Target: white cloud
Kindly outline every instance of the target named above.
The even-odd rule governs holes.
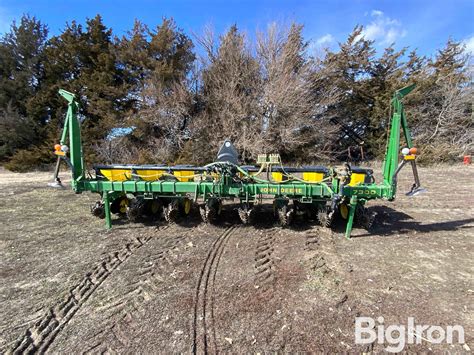
[[[333,35],[332,35],[328,33],[320,37],[312,39],[309,44],[308,49],[308,53],[317,57],[322,57],[324,54],[325,49],[331,48],[332,47],[336,44],[336,40]]]
[[[469,54],[474,56],[474,35],[469,38],[468,38],[463,41],[462,42],[465,47],[465,52]]]
[[[382,11],[378,10],[372,10],[371,13],[372,16],[383,16],[384,13]]]
[[[333,42],[334,41],[334,37],[330,34],[327,34],[321,37],[316,40],[316,44],[320,46],[327,45]]]
[[[368,40],[373,40],[380,43],[382,45],[389,45],[399,39],[406,35],[406,31],[402,27],[401,23],[397,19],[392,19],[379,10],[372,10],[371,14],[372,20],[369,24],[364,26],[364,29],[360,37],[362,37]]]

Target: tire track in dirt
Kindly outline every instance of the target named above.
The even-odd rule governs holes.
[[[10,350],[5,351],[8,354],[21,354],[44,353],[49,347],[60,332],[74,316],[81,307],[107,278],[132,255],[151,240],[154,236],[146,236],[144,237],[137,237],[127,243],[118,251],[109,254],[89,272],[86,273],[81,281],[75,286],[70,289],[67,295],[53,306],[31,327],[26,330],[25,334],[16,341]],[[163,230],[169,228],[166,226],[158,230]]]
[[[311,231],[306,232],[306,237],[304,250],[305,250],[309,251],[314,250],[319,246],[320,242],[320,234],[313,230],[309,230]]]
[[[218,236],[211,246],[205,260],[199,276],[195,292],[194,305],[194,313],[192,327],[192,350],[193,354],[202,353],[217,353],[216,334],[214,323],[215,282],[218,266],[227,241],[231,234],[240,226],[232,226],[225,229],[223,233]]]
[[[327,296],[330,289],[331,308],[334,313],[334,317],[344,317],[337,314],[346,304],[350,314],[356,314],[356,305],[349,291],[354,287],[351,275],[352,268],[349,261],[342,258],[338,248],[338,238],[345,238],[341,235],[336,233],[329,229],[319,227],[315,230],[312,230],[306,233],[305,249],[311,251],[315,252],[309,261],[312,274],[318,282],[321,288],[326,290],[323,296]]]
[[[275,279],[274,270],[274,262],[272,258],[275,240],[273,233],[270,231],[259,236],[257,242],[255,256],[255,288],[258,289],[259,294],[263,296],[272,296],[273,292]]]
[[[115,308],[114,312],[106,319],[112,324],[101,327],[103,328],[86,341],[90,344],[83,353],[115,353],[115,348],[122,347],[129,347],[133,339],[130,338],[131,330],[139,326],[146,316],[143,304],[149,301],[155,297],[161,289],[160,285],[163,281],[162,275],[169,272],[173,266],[176,258],[173,250],[185,242],[191,232],[186,232],[181,235],[167,236],[163,245],[158,252],[147,256],[143,265],[138,271],[139,275],[138,280],[130,283],[130,290],[111,305],[105,306],[108,309]]]

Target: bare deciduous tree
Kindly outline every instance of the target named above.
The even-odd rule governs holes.
[[[206,151],[215,152],[225,138],[231,139],[238,147],[246,159],[252,151],[252,146],[255,141],[254,137],[260,130],[255,113],[255,108],[257,104],[260,76],[258,63],[252,55],[245,35],[238,32],[236,27],[232,26],[229,31],[216,42],[211,31],[208,29],[203,36],[198,37],[198,42],[202,44],[206,53],[206,57],[202,59],[203,66],[202,75],[202,99],[205,105],[203,112],[193,121],[193,136],[196,141],[196,145],[202,144]]]
[[[311,157],[305,160],[325,158],[325,142],[329,140],[333,132],[333,128],[326,119],[321,119],[329,105],[333,104],[337,99],[336,90],[317,86],[322,81],[317,79],[324,74],[324,69],[317,65],[317,59],[308,58],[306,52],[307,43],[303,41],[301,25],[293,24],[287,29],[283,29],[274,23],[268,29],[266,33],[257,33],[257,57],[261,66],[262,78],[261,95],[258,102],[258,111],[263,129],[259,138],[261,144],[256,144],[257,148],[286,153],[297,151],[310,153]]]
[[[101,141],[94,146],[94,149],[100,161],[106,164],[129,164],[138,161],[139,157],[139,153],[137,148],[129,144],[124,137],[118,137]]]
[[[411,113],[416,115],[418,121],[415,128],[417,135],[417,141],[421,143],[424,149],[424,154],[437,157],[441,160],[455,159],[461,155],[470,154],[474,151],[474,119],[472,115],[472,107],[469,107],[469,101],[472,106],[473,98],[472,86],[464,85],[465,81],[462,76],[452,74],[445,76],[440,76],[424,95],[425,99],[416,106],[411,109]]]
[[[193,94],[189,89],[190,82],[184,78],[181,80],[165,86],[162,82],[155,80],[150,80],[143,92],[143,101],[146,102],[146,107],[140,111],[140,116],[141,120],[148,124],[154,133],[147,144],[153,148],[152,155],[158,160],[164,160],[168,161],[174,158],[183,148],[185,140],[189,138],[189,131],[188,126],[193,108]]]
[[[289,156],[297,151],[304,155],[303,160],[313,160],[325,157],[333,128],[327,121],[322,118],[326,110],[338,98],[333,89],[321,87],[322,81],[317,78],[324,75],[316,60],[306,55],[306,44],[301,36],[302,26],[293,24],[288,29],[273,23],[265,33],[258,32],[255,51],[251,49],[246,36],[238,32],[234,25],[218,42],[213,36],[213,31],[207,28],[202,36],[196,37],[206,54],[202,61],[202,93],[205,109],[193,123],[193,136],[196,141],[194,146],[207,144],[206,150],[215,151],[223,140],[228,138],[234,141],[241,152],[243,160],[254,160],[257,154],[265,152],[280,153]]]

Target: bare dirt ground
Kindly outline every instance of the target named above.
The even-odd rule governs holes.
[[[203,225],[196,218],[179,225],[129,223],[114,219],[114,229],[106,232],[102,221],[89,214],[89,206],[97,197],[89,193],[76,195],[69,190],[52,190],[45,186],[51,175],[44,173],[15,174],[0,170],[0,352],[4,352],[171,353],[309,351],[382,351],[387,344],[355,345],[354,324],[356,316],[384,317],[386,324],[407,324],[407,317],[414,317],[416,324],[441,325],[463,325],[466,345],[432,344],[426,341],[404,347],[409,351],[442,351],[463,352],[474,347],[474,284],[473,280],[474,240],[474,166],[421,168],[420,175],[428,192],[414,198],[404,196],[411,183],[408,170],[400,178],[398,199],[393,203],[379,201],[369,204],[378,213],[373,232],[355,229],[353,240],[343,239],[342,230],[330,231],[312,224],[301,223],[290,229],[281,229],[274,224],[270,215],[263,213],[256,226],[241,226],[230,209],[220,225]]]

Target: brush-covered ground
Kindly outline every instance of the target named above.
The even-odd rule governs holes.
[[[270,213],[262,212],[255,226],[241,226],[232,207],[227,206],[223,220],[216,226],[199,223],[198,217],[169,227],[163,222],[130,223],[115,218],[113,230],[105,231],[104,222],[89,214],[89,207],[98,197],[89,193],[77,195],[68,189],[56,190],[45,187],[52,175],[45,173],[16,174],[0,169],[0,352],[169,353],[311,351],[383,351],[388,344],[355,345],[355,316],[384,317],[384,324],[407,324],[407,317],[414,317],[416,324],[447,326],[462,325],[465,331],[465,345],[434,344],[420,338],[421,344],[407,344],[404,350],[465,352],[474,347],[474,166],[457,165],[420,168],[420,174],[426,193],[410,199],[403,194],[411,186],[410,170],[403,171],[399,183],[399,194],[395,202],[373,201],[369,205],[378,214],[372,231],[355,229],[351,241],[343,239],[342,228],[331,231],[310,223],[301,222],[288,229],[277,228]]]

